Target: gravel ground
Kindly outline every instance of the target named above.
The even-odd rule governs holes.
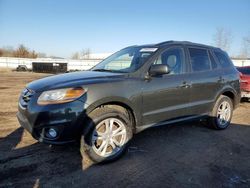
[[[93,165],[81,158],[78,143],[62,146],[50,146],[39,143],[20,127],[15,116],[17,108],[17,104],[18,96],[22,88],[30,81],[48,75],[31,73],[1,72],[0,75],[0,187],[250,187],[250,102],[241,103],[240,107],[235,111],[232,123],[230,127],[223,131],[217,131],[210,129],[198,121],[159,127],[146,130],[139,134],[135,135],[125,155],[118,161],[104,165]]]

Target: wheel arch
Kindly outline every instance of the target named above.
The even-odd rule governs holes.
[[[121,98],[106,98],[108,99],[103,99],[95,102],[92,104],[86,109],[86,113],[88,114],[95,110],[95,109],[99,108],[103,106],[113,106],[113,108],[121,108],[127,111],[129,115],[129,117],[132,121],[133,128],[133,132],[135,132],[136,128],[136,127],[140,121],[140,119],[138,113],[136,113],[136,109],[135,108],[131,102],[125,99]]]
[[[237,107],[238,103],[238,99],[236,91],[235,91],[231,88],[226,88],[224,89],[217,95],[216,100],[217,101],[220,96],[223,95],[229,97],[232,101],[234,109],[235,108]]]

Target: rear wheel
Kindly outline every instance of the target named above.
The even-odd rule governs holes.
[[[232,101],[229,97],[222,95],[217,100],[215,104],[212,112],[209,118],[209,124],[210,124],[212,128],[220,130],[225,129],[229,126],[232,118],[233,112],[233,106]]]
[[[130,120],[129,115],[125,109],[119,108],[112,108],[112,106],[105,106],[95,110],[89,114],[90,120],[87,125],[91,127],[86,135],[81,137],[81,153],[83,157],[87,155],[93,162],[106,162],[118,159],[122,155],[126,148],[128,142],[132,137],[132,125]]]

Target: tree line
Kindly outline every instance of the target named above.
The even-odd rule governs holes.
[[[37,58],[39,54],[33,50],[30,50],[22,44],[20,45],[15,49],[14,49],[11,47],[6,47],[0,48],[0,57],[11,57],[28,58]]]

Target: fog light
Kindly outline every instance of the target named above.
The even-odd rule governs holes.
[[[55,138],[57,135],[57,131],[55,129],[51,128],[48,130],[48,134],[51,138]]]

